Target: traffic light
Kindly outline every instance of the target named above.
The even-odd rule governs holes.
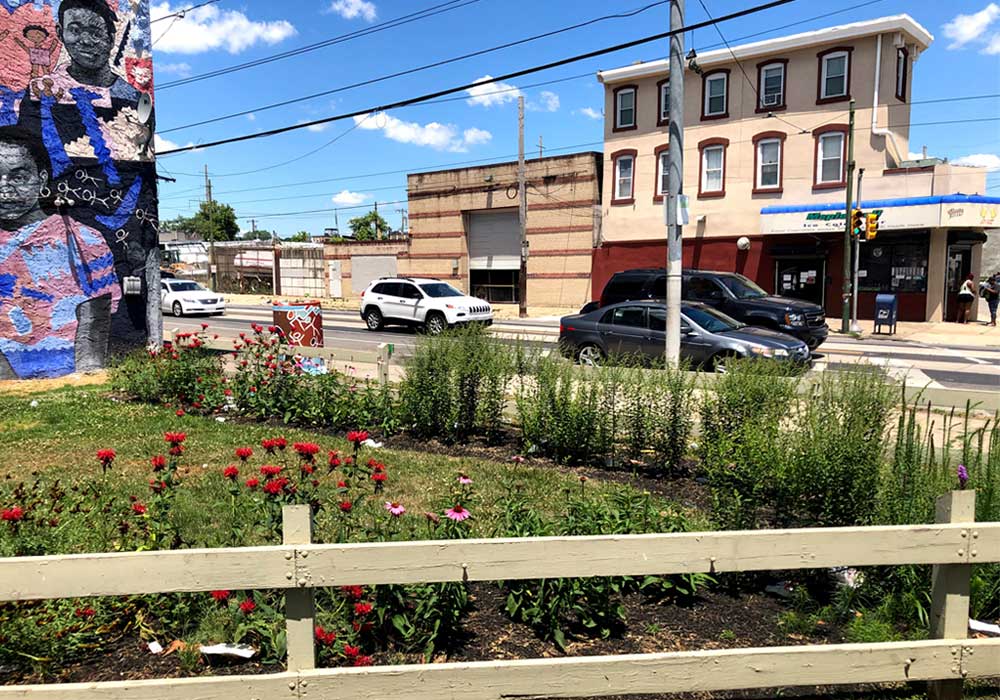
[[[854,236],[860,238],[864,236],[866,231],[866,221],[864,212],[859,209],[854,209],[852,212],[852,216],[851,220],[852,224],[852,232]]]
[[[871,240],[876,237],[878,230],[878,223],[879,215],[876,213],[867,213],[866,230],[866,236],[867,240]]]

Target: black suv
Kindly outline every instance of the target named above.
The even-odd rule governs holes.
[[[807,343],[811,351],[815,349],[829,336],[824,309],[813,303],[791,298],[771,295],[747,278],[737,273],[691,270],[684,270],[682,278],[682,299],[705,303],[746,324],[774,329],[793,336]],[[664,268],[630,270],[614,274],[603,290],[600,301],[601,307],[625,301],[666,298],[666,277]]]

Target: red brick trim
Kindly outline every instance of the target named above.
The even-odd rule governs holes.
[[[599,204],[599,199],[592,199],[571,200],[560,202],[552,202],[528,203],[528,212],[534,211],[553,210],[576,208],[589,207]]]
[[[456,195],[495,192],[502,194],[509,188],[516,187],[516,181],[505,182],[495,182],[488,184],[421,190],[408,191],[408,200],[412,202],[435,197],[446,197]],[[596,174],[574,174],[557,175],[529,178],[527,184],[537,187],[555,184],[585,183],[597,180]],[[409,217],[425,218],[438,214],[431,212],[419,212]],[[440,215],[457,215],[463,213],[459,210],[447,210]]]
[[[705,72],[702,76],[701,117],[701,121],[706,121],[724,119],[729,118],[730,98],[730,70],[724,68]],[[722,114],[712,115],[706,115],[707,82],[709,78],[719,74],[725,74],[726,78],[725,83],[725,110]]]
[[[452,216],[462,216],[462,210],[445,210],[447,211],[431,212],[415,212],[408,215],[409,220],[420,219],[440,218]]]
[[[897,47],[896,58],[897,56],[897,65],[895,68],[893,77],[895,84],[895,97],[902,102],[906,102],[906,96],[909,67],[909,53],[907,48],[903,47]],[[901,59],[903,63],[902,91],[899,90],[900,86],[898,80],[898,63]],[[902,59],[899,57],[902,53]]]
[[[526,232],[528,235],[551,234],[579,232],[591,232],[594,228],[593,224],[584,224],[586,225],[566,226],[534,227],[527,227]]]
[[[531,250],[530,257],[554,257],[565,256],[569,257],[576,256],[590,256],[593,252],[593,248],[582,248],[578,249],[559,249]]]
[[[628,131],[637,129],[639,112],[638,109],[638,85],[632,84],[619,86],[613,90],[613,102],[612,106],[613,118],[613,132],[617,132]],[[618,118],[619,114],[618,107],[618,97],[619,93],[626,90],[634,90],[633,109],[633,125],[623,127],[618,125]]]
[[[440,252],[432,253],[403,253],[398,256],[412,259],[448,259],[461,258],[466,254],[462,251],[455,251],[451,253],[444,253]]]
[[[813,191],[818,191],[842,188],[846,187],[847,167],[847,134],[850,126],[846,124],[827,124],[814,128],[811,133],[814,137]],[[842,149],[842,178],[839,182],[818,183],[820,137],[824,134],[838,132],[843,134]]]
[[[660,185],[660,154],[663,152],[668,150],[670,144],[662,144],[654,148],[654,186],[653,190],[654,194],[653,199],[653,203],[662,203],[663,199],[663,195],[659,193]]]
[[[582,272],[580,273],[527,273],[527,279],[589,279],[592,274],[589,272]]]
[[[715,137],[702,140],[698,144],[699,158],[698,199],[720,198],[725,196],[726,172],[728,165],[728,161],[727,152],[729,143],[729,139],[720,137]],[[723,146],[722,190],[705,192],[702,189],[704,161],[704,149],[713,146]]]
[[[787,110],[787,103],[788,67],[789,59],[783,58],[774,58],[757,64],[757,85],[756,96],[757,104],[755,109],[755,113],[765,113]],[[775,106],[762,106],[761,101],[764,87],[763,80],[763,68],[776,64],[783,64],[781,103]]]
[[[466,235],[464,231],[447,231],[449,232],[425,233],[411,232],[411,238],[416,239],[456,238],[460,238]]]
[[[851,81],[853,57],[853,47],[847,46],[842,46],[824,50],[817,53],[817,81],[816,104],[821,105],[838,102],[849,101],[851,98]],[[842,96],[837,96],[822,98],[823,64],[824,57],[830,54],[840,52],[847,52],[847,67],[845,79],[846,94]]]
[[[668,126],[669,122],[669,118],[663,118],[664,105],[662,103],[662,86],[667,83],[669,83],[669,77],[661,80],[656,83],[657,107],[657,119],[656,123],[658,127]]]
[[[612,189],[610,201],[610,205],[630,205],[634,203],[634,198],[635,182],[637,174],[637,157],[638,153],[637,149],[624,149],[613,152],[610,156],[612,164],[611,185]],[[618,159],[629,155],[632,159],[632,169],[631,188],[629,197],[625,198],[616,198],[617,194],[617,163]]]
[[[786,133],[778,131],[765,131],[755,135],[752,139],[754,155],[753,178],[753,185],[752,194],[779,194],[783,192],[784,161]],[[766,140],[774,140],[775,139],[779,140],[779,160],[778,164],[779,172],[779,180],[777,186],[767,187],[758,187],[759,142]]]

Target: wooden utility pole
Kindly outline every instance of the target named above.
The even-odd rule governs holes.
[[[213,292],[216,291],[217,286],[216,275],[216,266],[214,250],[215,237],[214,232],[210,232],[211,237],[209,243],[209,277],[210,287]],[[210,205],[213,201],[212,194],[212,187],[208,172],[207,163],[204,167],[205,199]]]
[[[527,316],[526,296],[527,292],[527,268],[528,246],[526,235],[526,220],[527,214],[526,191],[526,177],[524,143],[524,96],[518,96],[518,137],[519,145],[518,168],[519,220],[521,249],[520,254],[520,268],[518,280],[519,317],[523,318]]]
[[[539,156],[540,160],[543,156],[544,148],[543,143],[543,139],[542,135],[539,135],[538,142]]]
[[[679,215],[679,204],[683,191],[683,158],[684,50],[682,29],[684,25],[684,0],[672,0],[670,4],[670,29],[673,33],[669,38],[669,107],[668,192],[663,202],[665,209],[665,221],[667,229],[665,357],[667,365],[676,366],[680,363],[681,303],[682,279],[682,220]]]
[[[843,276],[842,327],[842,333],[847,334],[850,330],[851,302],[852,284],[851,280],[852,266],[852,228],[851,213],[853,201],[853,177],[855,164],[854,159],[854,139],[855,103],[853,99],[849,102],[849,128],[847,140],[846,187],[845,222],[842,272]]]

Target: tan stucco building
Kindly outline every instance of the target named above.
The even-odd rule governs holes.
[[[984,228],[996,226],[999,198],[985,197],[985,169],[953,166],[936,159],[909,160],[912,75],[918,58],[934,38],[908,15],[898,15],[702,53],[684,73],[684,191],[690,198],[690,221],[684,229],[684,266],[742,272],[770,291],[825,304],[829,315],[840,314],[849,104],[855,102],[854,160],[864,170],[861,209],[879,212],[879,235],[861,246],[859,283],[861,316],[870,316],[876,292],[896,293],[902,320],[938,320],[953,313],[958,281],[968,273],[978,274]],[[665,233],[662,206],[668,138],[667,116],[668,62],[661,60],[604,71],[597,75],[605,87],[605,157],[603,163],[602,226],[593,264],[593,292],[596,297],[613,272],[665,260]]]

